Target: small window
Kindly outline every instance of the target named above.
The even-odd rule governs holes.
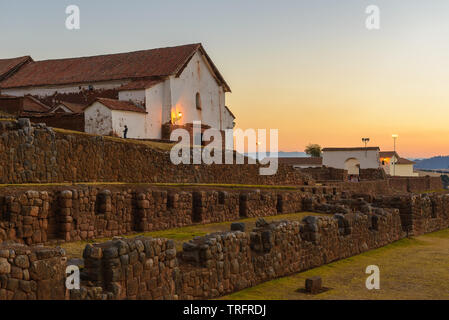
[[[201,98],[200,93],[196,93],[196,108],[199,110],[203,109],[202,108],[201,102]]]

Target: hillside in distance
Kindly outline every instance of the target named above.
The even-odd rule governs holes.
[[[439,156],[431,158],[420,160],[414,165],[415,169],[449,169],[449,156]]]

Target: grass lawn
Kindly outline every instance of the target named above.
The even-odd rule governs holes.
[[[106,140],[108,140],[123,143],[127,143],[143,145],[156,149],[163,151],[170,151],[174,144],[175,143],[167,143],[152,141],[146,141],[131,139],[124,139],[116,137],[108,136],[101,136]],[[65,134],[82,135],[95,137],[100,135],[98,135],[81,132],[64,129],[58,128],[53,128],[54,131],[57,132]]]
[[[14,184],[0,184],[0,188],[28,188],[51,187],[78,186],[102,186],[106,187],[111,186],[127,186],[150,187],[179,187],[183,188],[196,187],[217,188],[234,189],[260,189],[283,190],[298,190],[298,187],[294,186],[270,185],[257,185],[235,184],[218,184],[196,183],[138,183],[116,182],[77,182],[73,183],[36,183]]]
[[[182,244],[187,241],[197,236],[203,236],[210,233],[228,231],[230,230],[230,226],[232,222],[225,222],[223,223],[218,223],[202,225],[197,225],[179,228],[174,229],[129,235],[124,237],[134,237],[141,235],[157,238],[166,238],[175,240],[175,243],[178,251],[182,249]],[[87,243],[94,243],[105,242],[111,239],[98,239],[96,240],[65,243],[60,246],[65,249],[68,258],[80,258]],[[323,215],[309,212],[303,212],[299,213],[280,215],[263,218],[268,221],[279,220],[301,221],[304,217],[312,215]],[[255,227],[255,223],[258,218],[249,218],[247,219],[238,220],[238,222],[245,222],[247,230],[251,230]]]
[[[274,280],[230,295],[223,298],[233,300],[270,300],[287,299],[291,300],[330,299],[334,300],[351,299],[357,300],[364,299],[449,299],[449,230],[445,230],[411,239],[404,239],[382,248],[370,251],[357,256],[342,260],[298,274]],[[333,288],[328,291],[314,296],[299,292],[298,289],[304,289],[305,279],[313,276],[321,276],[323,280],[323,287]],[[377,265],[380,270],[380,290],[368,290],[365,286],[365,282],[368,276],[365,272],[366,267],[370,265]]]

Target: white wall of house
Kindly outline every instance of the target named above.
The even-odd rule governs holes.
[[[84,110],[84,114],[85,118],[85,131],[88,133],[102,135],[108,135],[112,132],[113,128],[112,121],[112,111],[99,102],[96,102]]]
[[[396,164],[395,169],[395,176],[408,177],[414,177],[419,176],[419,173],[415,173],[413,168],[413,164]],[[393,167],[391,167],[391,173],[389,174],[393,175]]]
[[[225,102],[225,94],[222,87],[218,84],[213,75],[204,58],[200,52],[197,52],[187,65],[179,77],[174,76],[170,77],[171,105],[171,112],[175,114],[179,112],[183,112],[183,118],[176,123],[182,125],[196,121],[200,121],[204,124],[219,129],[223,129],[223,118]],[[196,92],[200,93],[201,101],[201,110],[196,109]]]
[[[379,150],[357,150],[355,151],[323,151],[323,165],[329,167],[341,169],[345,169],[345,165],[349,159],[356,159],[360,164],[361,169],[380,168],[379,157]]]
[[[162,135],[161,126],[165,123],[170,119],[168,114],[168,120],[164,122],[162,121],[163,117],[163,111],[164,99],[166,91],[165,87],[167,82],[163,82],[156,85],[150,88],[145,91],[146,101],[146,106],[147,116],[146,114],[147,131],[148,137],[152,139],[161,139]]]
[[[146,97],[146,92],[143,88],[142,90],[133,90],[119,91],[119,100],[124,101],[130,101],[134,103],[135,104],[143,106],[145,105]]]
[[[123,137],[124,126],[128,125],[128,138],[136,138],[138,139],[147,138],[147,131],[146,114],[137,112],[115,110],[111,110],[99,102],[95,102],[85,110],[84,114],[85,118],[85,131],[88,133],[102,135],[108,135],[112,133],[116,133],[119,137]]]
[[[224,108],[223,117],[222,116],[223,122],[223,130],[230,129],[234,129],[234,128],[235,122],[234,124],[235,119],[232,114],[231,114],[227,108]]]
[[[147,126],[146,119],[146,115],[143,113],[127,111],[112,110],[112,129],[119,137],[123,137],[123,133],[126,124],[128,127],[128,131],[127,138],[143,139],[148,137],[146,128]]]

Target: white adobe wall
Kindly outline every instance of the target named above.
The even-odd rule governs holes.
[[[176,115],[179,111],[183,113],[183,118],[176,123],[182,125],[196,121],[202,121],[202,123],[221,130],[223,126],[223,117],[225,102],[225,94],[221,86],[218,85],[200,52],[197,52],[192,58],[178,79],[174,76],[170,77],[171,102],[172,110]],[[197,91],[201,94],[202,110],[196,110],[196,95]]]
[[[224,108],[224,110],[222,118],[223,122],[222,120],[223,125],[222,126],[223,130],[228,129],[234,129],[234,123],[235,119],[228,110],[227,108]]]
[[[143,106],[145,105],[146,95],[146,94],[145,90],[129,90],[125,91],[120,91],[119,94],[119,100],[124,101],[131,101],[135,104]]]
[[[84,113],[85,117],[85,132],[93,134],[105,135],[109,135],[113,130],[112,121],[112,114],[111,110],[106,107],[99,102],[95,102],[95,103],[86,109]]]
[[[123,85],[130,81],[125,81],[110,81],[94,83],[90,84],[86,83],[73,84],[67,85],[54,86],[50,86],[28,87],[20,88],[2,89],[2,94],[14,96],[19,96],[30,95],[42,97],[51,96],[57,93],[61,94],[78,93],[85,90],[89,90],[89,86],[92,84],[93,90],[106,90],[118,88]]]
[[[127,121],[131,121],[135,125],[142,120],[139,119],[144,118],[144,125],[142,126],[142,130],[139,130],[132,136],[130,124],[129,127],[128,137],[151,139],[161,139],[162,135],[161,127],[162,125],[162,114],[164,99],[165,81],[145,90],[137,90],[119,91],[119,100],[126,101],[131,101],[136,104],[145,106],[147,114],[138,114],[140,117],[135,121],[133,116],[129,115]],[[120,118],[121,127],[119,131],[121,135],[124,129],[124,124],[125,118]]]
[[[356,151],[323,151],[323,165],[329,167],[341,169],[345,169],[345,164],[347,160],[353,158],[357,159],[360,163],[360,169],[374,169],[380,167],[379,158],[379,151],[375,150],[367,150],[369,151],[361,150]]]
[[[128,131],[127,138],[143,139],[148,138],[146,127],[146,114],[142,113],[126,111],[112,110],[112,129],[119,137],[123,137],[123,133],[125,125],[129,126],[128,127]]]
[[[150,88],[145,91],[146,101],[146,109],[147,113],[148,113],[146,117],[147,133],[148,138],[153,139],[162,139],[162,129],[161,131],[162,124],[166,123],[170,119],[167,113],[168,120],[163,123],[163,112],[164,98],[167,91],[166,88],[166,84],[170,82],[164,82],[156,85]]]
[[[395,176],[410,177],[420,176],[419,175],[419,173],[415,173],[413,168],[413,164],[396,164],[395,167]],[[393,175],[393,165],[390,169],[390,174]]]

